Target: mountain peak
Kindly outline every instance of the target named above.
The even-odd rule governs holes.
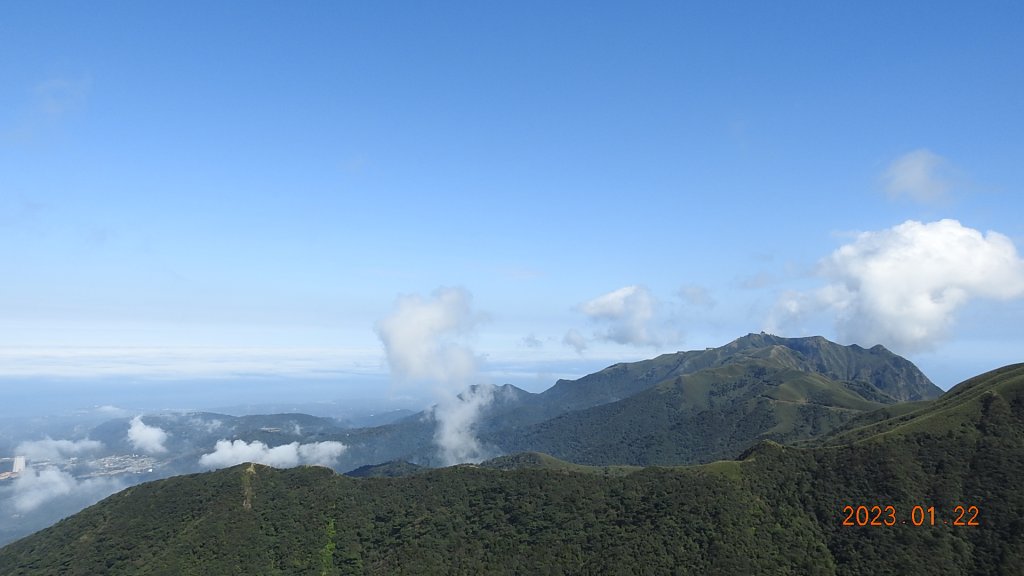
[[[848,345],[837,344],[819,335],[791,338],[762,332],[747,334],[716,350],[735,355],[749,356],[770,354],[769,348],[781,346],[793,351],[794,367],[815,372],[839,381],[854,381],[869,384],[888,396],[894,401],[919,400],[936,398],[944,392],[932,383],[914,364],[902,357],[893,353],[879,343],[868,350],[856,344]]]

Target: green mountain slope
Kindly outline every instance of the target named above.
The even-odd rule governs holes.
[[[674,465],[698,463],[734,457],[762,438],[790,442],[822,435],[862,412],[880,408],[884,404],[861,397],[862,386],[836,382],[814,372],[803,371],[773,357],[763,358],[752,357],[672,378],[621,401],[568,413],[544,422],[505,434],[494,440],[507,451],[534,450],[582,464]]]
[[[914,401],[939,397],[944,392],[936,386],[912,363],[879,345],[866,349],[857,345],[841,346],[820,336],[797,338],[787,338],[762,333],[746,335],[723,347],[723,354],[729,354],[762,356],[766,354],[784,352],[790,357],[791,367],[820,374],[833,380],[851,383],[856,382],[868,384],[887,396],[897,401]]]
[[[842,346],[821,337],[785,338],[762,333],[744,336],[721,347],[665,354],[652,359],[629,363],[619,363],[576,380],[560,380],[548,390],[525,400],[521,406],[511,406],[502,416],[507,427],[518,427],[539,423],[562,414],[620,401],[674,377],[735,363],[744,363],[754,359],[766,360],[779,366],[816,374],[843,383],[864,398],[881,403],[937,398],[943,392],[910,362],[878,345],[868,350],[856,345]]]
[[[824,519],[847,505],[894,505],[901,523],[891,527],[843,527],[839,521],[820,523],[835,560],[855,574],[880,573],[925,573],[926,567],[945,574],[1018,574],[1024,564],[1024,363],[998,369],[964,382],[927,407],[870,425],[844,437],[849,444],[806,450],[763,444],[751,451],[743,463],[748,483],[758,492],[775,491],[779,513],[810,513]],[[914,526],[909,513],[914,506],[935,507],[936,526]],[[959,507],[977,506],[980,527],[953,526]]]
[[[909,399],[937,397],[940,392],[913,364],[881,347],[841,346],[820,337],[784,338],[763,334],[750,334],[721,347],[662,355],[650,360],[617,364],[576,380],[561,380],[544,393],[533,394],[509,385],[490,387],[493,399],[481,412],[474,428],[492,454],[525,451],[548,452],[571,461],[592,464],[686,464],[733,457],[762,437],[791,442],[827,433],[863,411]],[[317,440],[338,440],[349,446],[336,465],[341,471],[398,459],[427,467],[442,465],[433,437],[436,425],[429,410],[385,426],[343,430],[318,436]],[[772,384],[722,394],[723,387],[732,386],[751,366],[770,371]],[[704,397],[715,398],[714,407],[698,409]]]
[[[493,466],[462,466],[428,471],[403,478],[351,479],[315,467],[280,471],[251,465],[155,482],[130,488],[48,529],[0,549],[0,574],[611,574],[922,574],[987,575],[1020,573],[1024,551],[1024,365],[1014,365],[965,382],[928,407],[876,423],[850,443],[804,450],[765,441],[748,450],[743,459],[690,467],[626,469],[612,475],[533,454],[499,461]],[[844,507],[892,507],[893,526],[844,526]],[[977,507],[976,526],[953,526],[954,520],[971,520],[973,513],[959,515],[955,506]]]
[[[885,435],[904,435],[910,433],[959,436],[978,434],[979,430],[966,426],[964,422],[980,422],[988,429],[1011,428],[1005,432],[1011,435],[1021,432],[1021,428],[1014,428],[1014,420],[1006,415],[1018,409],[1016,405],[1024,402],[1016,385],[1024,364],[1005,367],[968,380],[956,386],[937,400],[900,404],[864,414],[850,420],[847,424],[821,439],[821,443],[827,445],[841,445],[875,438]]]

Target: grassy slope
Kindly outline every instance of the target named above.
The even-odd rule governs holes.
[[[570,461],[593,465],[623,464],[638,465],[665,465],[706,462],[735,456],[760,439],[770,439],[789,442],[822,435],[863,411],[879,408],[882,404],[867,400],[844,385],[817,374],[787,367],[776,359],[752,358],[670,379],[621,401],[571,413],[495,438],[507,451],[526,450],[542,451]]]
[[[879,346],[867,350],[857,346],[842,346],[821,337],[785,338],[762,333],[743,336],[721,347],[667,354],[637,362],[616,364],[576,380],[560,380],[552,388],[530,399],[525,405],[509,410],[504,417],[511,427],[520,427],[539,423],[567,412],[582,410],[628,398],[672,378],[734,363],[746,363],[754,359],[770,361],[784,367],[820,375],[843,384],[868,400],[882,403],[933,398],[937,397],[943,392],[911,363]]]

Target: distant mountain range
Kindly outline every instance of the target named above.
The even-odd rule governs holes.
[[[821,337],[785,338],[762,333],[747,335],[719,348],[665,354],[650,360],[617,364],[576,380],[560,380],[543,393],[533,394],[510,385],[493,388],[493,401],[481,413],[475,431],[493,455],[523,451],[545,452],[566,460],[587,464],[673,465],[698,463],[735,456],[760,439],[794,442],[823,435],[862,413],[900,402],[937,398],[943,392],[910,362],[878,345],[870,349],[838,345]],[[421,413],[387,426],[347,431],[342,439],[349,447],[338,468],[352,467],[401,459],[422,466],[439,465],[433,440],[434,421],[431,413]]]
[[[795,442],[823,435],[863,413],[900,402],[936,398],[943,392],[911,363],[880,346],[869,349],[836,344],[820,337],[786,338],[752,333],[719,348],[665,354],[650,360],[617,364],[576,380],[560,380],[543,393],[530,393],[511,385],[491,386],[491,400],[479,413],[473,430],[491,456],[523,451],[545,452],[569,461],[587,464],[677,465],[734,457],[760,439]],[[434,439],[435,415],[431,412],[392,411],[354,421],[297,414],[234,416],[206,412],[146,414],[144,424],[165,430],[167,455],[155,473],[178,474],[201,470],[197,462],[221,440],[259,441],[266,445],[338,441],[347,447],[334,468],[343,471],[400,459],[426,468],[442,465]],[[102,442],[107,453],[129,453],[139,450],[129,439],[130,418],[115,418],[79,435]]]
[[[934,400],[937,391],[912,365],[880,348],[839,347],[820,339],[786,339],[754,334],[718,349],[669,355],[641,363],[617,365],[535,396],[514,391],[486,417],[485,433],[519,430],[516,442],[547,442],[602,465],[589,466],[534,452],[507,454],[480,464],[425,470],[399,463],[364,470],[364,476],[406,476],[349,478],[315,466],[281,470],[246,464],[213,472],[176,477],[132,487],[45,530],[0,549],[0,574],[560,574],[936,574],[977,575],[1018,574],[1024,561],[1024,364],[1011,365],[964,382]],[[691,466],[637,467],[616,459],[707,461],[742,445],[747,447],[731,458]],[[539,422],[522,408],[535,401],[538,407],[556,398],[562,411]],[[424,420],[421,416],[375,430],[378,438]],[[600,401],[585,402],[588,381]],[[568,434],[574,441],[557,444],[555,434]]]
[[[907,403],[937,397],[941,392],[913,364],[880,347],[841,346],[820,337],[784,338],[762,333],[745,336],[721,347],[667,354],[649,360],[618,364],[575,380],[561,380],[539,395],[509,385],[475,387],[467,393],[487,395],[491,400],[479,410],[469,432],[480,442],[482,459],[521,452],[543,452],[571,463],[602,466],[699,464],[738,455],[763,439],[801,445],[857,423],[871,422],[904,409]],[[445,465],[434,436],[438,426],[435,412],[388,411],[369,415],[336,403],[333,407],[346,418],[328,418],[292,413],[240,416],[207,412],[146,414],[138,424],[128,417],[115,418],[97,426],[77,427],[56,438],[102,446],[60,465],[65,472],[81,479],[103,475],[111,488],[226,466],[252,458],[277,465],[330,464],[335,470],[360,475],[396,476],[418,469]],[[0,523],[0,546],[42,528],[94,501],[76,491],[49,499],[24,516],[3,499],[13,488],[0,485],[0,515],[20,514],[16,521]],[[161,439],[160,446],[141,444],[130,436],[133,426],[151,441]]]

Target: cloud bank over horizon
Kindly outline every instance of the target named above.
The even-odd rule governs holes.
[[[0,378],[40,377],[45,378],[102,378],[199,379],[243,378],[255,375],[264,377],[324,379],[336,377],[340,374],[376,374],[378,362],[377,351],[369,348],[285,347],[255,347],[221,346],[203,347],[174,345],[170,346],[34,346],[0,347]]]

